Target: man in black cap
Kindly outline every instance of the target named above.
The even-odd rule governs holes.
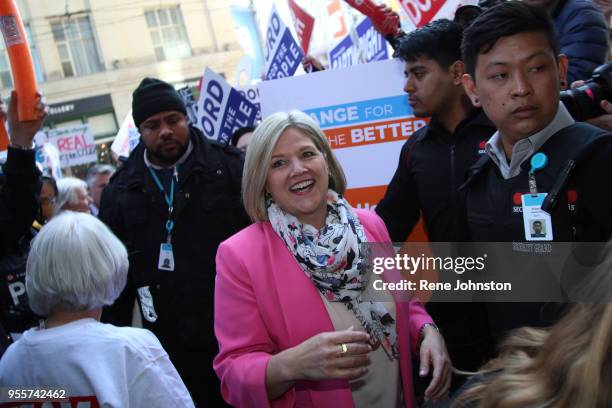
[[[134,150],[127,161],[115,174],[103,192],[99,216],[128,247],[130,265],[127,286],[115,304],[105,310],[103,320],[119,325],[130,325],[134,300],[137,296],[144,327],[155,333],[171,358],[197,405],[223,406],[218,379],[212,369],[212,361],[218,350],[213,328],[213,304],[216,251],[219,243],[250,223],[242,207],[240,197],[242,162],[240,151],[206,139],[198,129],[189,126],[184,103],[171,85],[157,79],[145,78],[133,93],[132,114],[141,135],[141,142]]]

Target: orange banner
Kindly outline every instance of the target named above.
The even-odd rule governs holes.
[[[374,210],[379,201],[384,197],[387,187],[388,186],[377,186],[358,188],[347,189],[344,195],[345,197],[354,208],[358,208]],[[422,217],[421,217],[406,240],[408,242],[428,242],[429,240]]]
[[[429,119],[409,117],[384,121],[364,123],[350,126],[330,129],[325,129],[324,131],[333,149],[396,141],[408,139],[415,131],[427,125]]]

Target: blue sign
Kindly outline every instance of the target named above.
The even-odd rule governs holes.
[[[265,78],[269,80],[280,78],[289,77],[293,75],[300,65],[303,58],[303,53],[298,44],[292,36],[290,31],[280,17],[275,6],[273,4],[266,34],[266,50],[265,59],[266,63]]]
[[[329,57],[330,65],[332,69],[341,68],[346,68],[354,65],[358,63],[358,59],[357,50],[353,41],[350,34],[342,39],[329,53]]]
[[[300,65],[303,58],[303,54],[297,42],[296,42],[288,28],[285,28],[285,32],[282,36],[268,67],[265,78],[269,80],[274,79],[288,77],[292,76],[296,71]]]
[[[357,35],[359,39],[361,51],[362,51],[365,58],[365,62],[368,62],[381,60],[385,60],[389,58],[387,50],[387,43],[383,36],[375,29],[370,19],[366,17],[364,20],[362,20],[356,28]]]
[[[198,106],[198,126],[203,132],[206,137],[227,144],[235,131],[243,127],[252,126],[256,123],[258,112],[257,107],[253,104],[242,94],[237,90],[233,88],[219,75],[207,68],[202,83],[202,89]]]
[[[257,117],[258,109],[252,104],[238,91],[232,88],[230,92],[224,115],[223,114],[222,125],[218,139],[221,143],[228,144],[233,133],[243,127],[252,126],[256,123]]]

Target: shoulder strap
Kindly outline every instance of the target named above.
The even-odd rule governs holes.
[[[488,154],[484,154],[468,169],[466,181],[459,187],[459,191],[460,190],[466,189],[473,181],[475,179],[490,165],[494,162],[492,160]]]

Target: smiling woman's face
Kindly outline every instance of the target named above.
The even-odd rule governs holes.
[[[317,148],[311,138],[298,129],[288,128],[283,133],[279,139],[273,151],[265,186],[266,190],[281,209],[297,217],[300,222],[320,228],[324,225],[327,212],[327,204],[326,197],[329,183],[328,168],[325,157]]]

